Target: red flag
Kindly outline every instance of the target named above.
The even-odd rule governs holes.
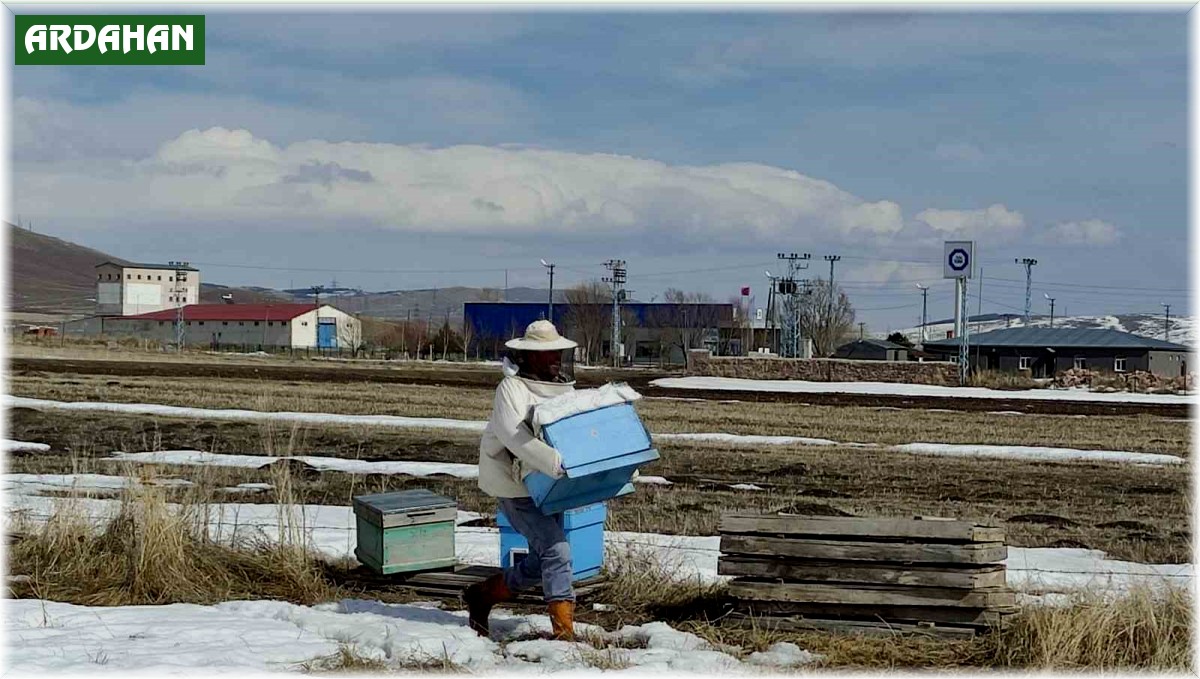
[[[741,295],[744,296],[749,296],[750,294],[750,288],[748,287],[743,287],[741,290]]]

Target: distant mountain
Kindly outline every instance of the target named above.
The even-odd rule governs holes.
[[[96,291],[95,266],[106,261],[123,262],[120,258],[63,240],[31,231],[5,222],[9,238],[10,288],[9,310],[42,313],[85,313],[94,309]]]
[[[95,266],[104,262],[130,263],[124,259],[61,239],[31,231],[6,222],[9,237],[10,287],[9,310],[13,312],[41,314],[53,316],[78,316],[94,313],[96,292]],[[250,303],[288,300],[289,296],[271,289],[233,287],[204,283],[202,270],[201,303],[222,303],[222,295],[232,295],[235,302]]]
[[[1190,346],[1196,345],[1198,327],[1193,317],[1171,317],[1170,322],[1170,331],[1168,339],[1162,314],[1121,314],[1102,316],[1077,316],[1055,317],[1053,327],[1112,329],[1131,333],[1154,339],[1167,339],[1173,342]],[[1020,315],[998,314],[970,316],[971,333],[980,333],[1008,327],[1025,327]],[[953,319],[928,324],[926,332],[929,339],[945,338],[953,328]],[[1050,327],[1049,316],[1032,316],[1029,327]],[[920,338],[920,327],[899,331],[915,342]]]

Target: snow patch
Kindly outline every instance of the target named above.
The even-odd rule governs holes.
[[[273,456],[221,454],[190,450],[135,453],[115,452],[105,460],[142,463],[182,465],[206,465],[257,469],[273,464],[281,460],[296,460],[319,471],[336,471],[353,474],[389,474],[421,477],[442,474],[465,479],[478,478],[478,465],[453,463],[398,461],[385,461],[375,462],[332,457],[310,456],[295,456],[279,457]]]
[[[141,404],[90,402],[68,402],[3,395],[0,403],[9,408],[22,407],[41,409],[149,415],[180,418],[194,418],[239,421],[273,421],[312,424],[348,425],[408,428],[425,428],[482,431],[487,422],[438,418],[419,418],[383,415],[351,415],[303,412],[275,412],[232,409],[212,409],[181,407],[155,404]]]
[[[0,448],[6,453],[29,452],[48,452],[51,448],[48,444],[32,442],[28,442],[5,439],[0,439]]]
[[[809,664],[820,660],[824,657],[801,649],[795,644],[788,642],[779,642],[772,645],[764,652],[757,652],[750,655],[747,659],[748,663],[756,665],[785,668]]]
[[[1177,465],[1186,463],[1185,458],[1172,455],[1100,450],[1084,450],[1063,448],[969,444],[910,443],[894,446],[890,450],[906,453],[940,456],[1046,461],[1053,462],[1076,461],[1128,463],[1155,465]]]
[[[663,378],[655,380],[650,384],[658,387],[683,390],[692,389],[786,393],[840,393],[878,395],[1018,400],[1052,400],[1102,402],[1162,404],[1189,404],[1193,397],[1186,395],[1126,393],[1098,393],[1080,389],[1052,390],[1048,389],[1019,391],[997,390],[975,387],[948,387],[914,384],[867,382],[812,382],[796,380],[754,380],[734,378],[692,376],[679,378]]]
[[[838,442],[826,439],[787,436],[749,435],[740,435],[721,433],[679,433],[677,434],[657,434],[653,437],[658,440],[669,441],[693,441],[726,443],[732,445],[793,445],[832,446],[839,445]]]

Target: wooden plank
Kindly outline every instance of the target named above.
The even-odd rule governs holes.
[[[976,634],[976,629],[971,627],[936,625],[893,624],[884,622],[876,622],[837,620],[783,618],[737,618],[731,617],[721,622],[722,626],[754,630],[799,631],[818,631],[858,636],[881,637],[888,637],[914,635],[954,639],[972,639]]]
[[[1005,589],[978,589],[922,588],[882,585],[848,585],[797,583],[783,583],[737,579],[729,583],[729,594],[735,598],[758,601],[786,601],[820,604],[872,605],[887,606],[947,606],[973,608],[987,608],[1015,606],[1015,593]]]
[[[822,560],[844,560],[907,563],[956,563],[980,565],[1002,562],[1007,558],[1007,547],[1002,543],[940,544],[920,544],[861,542],[847,542],[831,540],[794,539],[738,535],[722,535],[720,547],[722,553],[727,554],[804,558]]]
[[[961,588],[1002,587],[1006,585],[1006,568],[1002,565],[992,565],[981,567],[910,567],[851,562],[805,561],[794,561],[738,556],[721,556],[718,563],[718,574],[723,575],[817,582],[831,582]]]
[[[800,536],[853,537],[864,539],[914,539],[951,542],[1004,542],[1004,528],[988,526],[968,521],[939,519],[927,517],[911,519],[809,516],[731,512],[722,515],[719,525],[720,533],[790,535]]]
[[[744,601],[737,605],[736,610],[741,613],[757,616],[795,617],[897,622],[914,624],[920,622],[965,625],[981,627],[1000,625],[1017,611],[1017,607],[983,609],[936,606],[898,606],[811,604],[792,602]]]

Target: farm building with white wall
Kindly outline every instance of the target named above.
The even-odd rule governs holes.
[[[107,316],[133,316],[198,303],[200,292],[200,275],[198,270],[184,263],[154,264],[120,264],[112,262],[105,262],[96,266],[97,278],[97,314]]]
[[[359,347],[362,342],[361,322],[357,318],[330,305],[296,304],[195,304],[183,307],[184,344],[189,346],[238,347],[261,349],[321,349],[344,350]],[[177,308],[136,315],[113,317],[95,317],[65,324],[67,335],[102,335],[114,337],[135,337],[159,342],[165,345],[176,343]]]

